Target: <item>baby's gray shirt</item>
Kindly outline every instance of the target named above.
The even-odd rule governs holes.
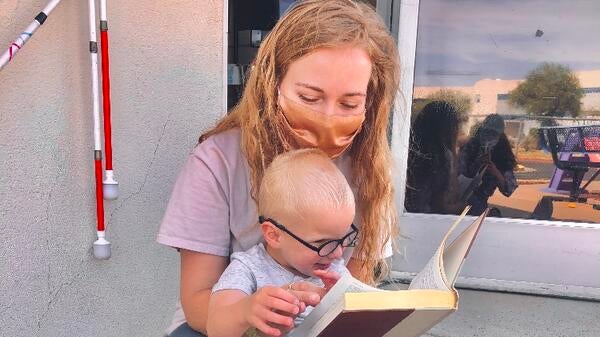
[[[246,251],[242,252],[237,252],[232,254],[230,263],[221,276],[218,282],[212,288],[213,293],[223,290],[239,290],[249,295],[251,295],[264,286],[275,286],[280,287],[294,282],[303,281],[311,282],[321,287],[325,286],[318,277],[309,277],[296,275],[283,267],[268,254],[263,244],[259,243]],[[330,269],[340,274],[340,276],[349,273],[342,258],[332,263]],[[295,327],[309,314],[313,307],[308,307],[302,314],[298,315],[295,321]]]

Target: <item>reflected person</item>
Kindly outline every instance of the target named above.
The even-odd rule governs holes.
[[[518,186],[514,172],[517,162],[509,141],[505,133],[505,124],[503,118],[497,114],[491,114],[486,117],[474,134],[460,151],[459,162],[459,169],[461,174],[469,178],[475,177],[478,173],[482,174],[480,185],[475,188],[468,198],[467,203],[472,206],[469,215],[480,215],[488,206],[488,199],[494,194],[497,188],[504,195],[509,198]],[[495,209],[490,215],[500,216],[499,211]]]
[[[405,209],[410,212],[427,213],[458,214],[464,207],[458,196],[458,175],[456,165],[456,152],[459,127],[459,119],[456,109],[449,103],[442,101],[434,101],[427,104],[417,116],[412,126],[409,150]]]

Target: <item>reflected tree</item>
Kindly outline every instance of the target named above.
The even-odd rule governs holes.
[[[458,122],[461,124],[467,121],[469,117],[469,113],[472,108],[472,102],[471,97],[467,94],[456,90],[446,89],[442,89],[429,95],[422,99],[414,100],[412,108],[412,116],[414,120],[419,112],[429,103],[436,101],[441,101],[446,102],[452,106],[458,115]]]
[[[535,69],[528,74],[525,80],[509,93],[509,100],[512,105],[522,108],[531,116],[550,117],[566,117],[564,116],[576,117],[580,115],[581,111],[581,101],[584,95],[584,91],[581,87],[578,77],[566,66],[555,63],[542,63]],[[547,120],[544,124],[551,124],[551,120]]]

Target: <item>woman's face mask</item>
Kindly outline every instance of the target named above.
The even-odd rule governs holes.
[[[318,111],[314,111],[309,107],[286,97],[280,93],[279,96],[279,102],[284,118],[284,123],[287,127],[289,132],[299,147],[304,148],[318,148],[327,153],[330,158],[335,158],[341,155],[351,144],[355,136],[359,133],[365,118],[365,110],[361,114],[351,115],[328,115]]]

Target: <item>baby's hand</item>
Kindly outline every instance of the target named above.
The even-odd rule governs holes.
[[[329,291],[341,277],[340,274],[334,271],[329,269],[327,270],[317,270],[319,269],[315,270],[314,271],[315,276],[319,277],[323,282],[327,291]]]
[[[246,311],[246,320],[250,326],[254,327],[265,335],[272,336],[280,336],[282,331],[274,326],[289,329],[293,328],[293,317],[299,313],[301,304],[297,297],[282,288],[267,286],[260,289],[250,297]]]
[[[321,298],[325,295],[326,291],[325,289],[310,282],[302,281],[298,281],[285,286],[285,288],[298,298],[301,302],[301,310],[300,312],[304,311],[304,307],[302,305],[306,305],[315,306],[319,303]]]

